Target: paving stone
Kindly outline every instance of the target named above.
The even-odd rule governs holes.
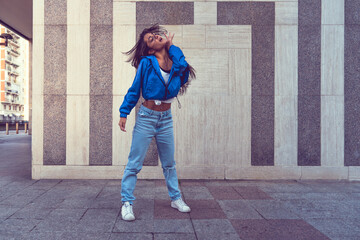
[[[226,217],[225,213],[224,212],[216,200],[189,200],[187,201],[191,209],[190,215],[191,219],[225,219]]]
[[[208,219],[202,220],[204,219],[200,220],[192,220],[196,233],[205,233],[209,234],[224,233],[237,233],[228,219]]]
[[[257,187],[243,186],[235,186],[234,189],[240,194],[243,199],[273,199],[267,193],[261,190]]]
[[[0,219],[5,219],[9,217],[19,210],[20,209],[22,208],[17,207],[1,206],[0,207]]]
[[[17,239],[16,240],[21,238],[22,234],[23,233],[15,230],[13,231],[0,230],[0,240],[13,240]]]
[[[182,213],[175,209],[170,206],[171,202],[168,200],[155,200],[154,203],[154,219],[189,219],[190,217],[189,213]],[[190,208],[192,208],[192,207],[190,203]]]
[[[24,233],[17,239],[26,240],[47,240],[51,239],[52,240],[60,240],[67,239],[63,237],[64,233],[65,232],[60,231],[56,231],[50,232],[51,231],[43,232],[36,231],[32,231],[28,233]]]
[[[185,199],[189,200],[190,199],[207,199],[209,200],[214,199],[213,197],[207,188],[208,187],[194,186],[187,186],[189,187],[184,187],[182,188],[182,192],[185,198]]]
[[[154,232],[154,225],[152,221],[146,220],[137,220],[129,222],[125,221],[121,219],[121,216],[119,216],[117,220],[113,229],[113,232],[118,232],[141,233],[149,233]]]
[[[34,228],[40,221],[41,220],[31,219],[6,219],[0,223],[0,233],[4,231],[5,232],[17,231],[20,232],[28,232]]]
[[[318,200],[324,199],[333,200],[345,200],[349,198],[349,195],[346,193],[328,193],[324,192],[320,193],[316,192],[304,193],[306,192],[300,193],[292,193],[294,192],[284,193],[273,192],[268,194],[275,199],[285,200],[298,199]]]
[[[141,220],[152,220],[154,217],[154,204],[155,204],[153,199],[139,199],[134,202],[133,209],[136,219]]]
[[[7,205],[17,207],[21,207],[26,205],[44,193],[45,190],[35,190],[31,191],[22,191],[14,195],[7,198],[0,203],[2,205]]]
[[[241,240],[238,234],[236,233],[197,233],[196,235],[198,240],[220,239],[233,240]]]
[[[193,233],[194,231],[192,224],[190,219],[155,219],[154,222],[154,232],[157,233]]]
[[[197,239],[195,234],[191,234],[177,233],[165,234],[155,233],[154,236],[154,240],[197,240]]]
[[[94,201],[94,199],[90,198],[92,199],[83,198],[85,199],[73,198],[68,198],[70,199],[66,199],[57,205],[57,208],[73,209],[74,208],[82,208],[86,209],[91,207]]]
[[[265,184],[259,186],[259,189],[263,191],[268,193],[273,192],[286,192],[288,193],[293,192],[297,193],[302,192],[314,192],[314,190],[309,186],[299,183],[295,181],[291,181],[289,182],[280,182],[282,183],[271,182],[263,183]]]
[[[230,219],[263,219],[261,215],[255,210],[247,200],[220,200],[218,201],[226,216]]]
[[[274,200],[250,200],[248,201],[251,205],[260,215],[266,219],[299,219],[299,217],[289,209],[284,206],[283,202]]]
[[[47,217],[53,209],[45,208],[37,208],[30,204],[24,207],[13,214],[10,218],[32,219],[43,219]],[[1,213],[1,209],[0,211]]]
[[[235,191],[233,187],[229,186],[207,186],[207,187],[214,199],[221,200],[233,200],[242,199],[241,195],[237,192]]]
[[[320,218],[318,219],[307,219],[306,221],[314,227],[331,238],[332,239],[336,238],[341,239],[348,239],[354,237],[358,237],[359,240],[360,232],[360,228],[359,219],[353,219],[349,218],[345,219],[339,218]]]
[[[154,188],[154,195],[155,199],[161,199],[170,201],[170,198],[167,187],[165,186],[158,186]]]
[[[112,233],[109,240],[153,240],[153,234],[149,233]]]
[[[77,232],[111,232],[114,226],[118,216],[120,212],[120,210],[108,209],[88,209],[78,222],[75,227]]]
[[[91,205],[91,208],[99,208],[103,209],[107,208],[114,209],[120,209],[122,205],[121,200],[120,198],[116,199],[112,198],[98,198],[94,199]]]
[[[183,179],[185,180],[180,180],[180,187],[193,186],[205,186],[206,182],[201,180],[189,180]]]
[[[295,240],[300,239],[304,239],[329,240],[329,238],[318,230],[309,224],[302,220],[282,219],[271,220],[259,219],[261,220],[254,219],[249,220],[230,220],[234,228],[235,228],[241,239],[253,239],[266,240],[273,239],[282,240],[293,239]]]

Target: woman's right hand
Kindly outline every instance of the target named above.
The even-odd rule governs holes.
[[[169,33],[168,37],[164,32],[164,34],[167,40],[166,45],[168,51],[170,47],[173,43],[172,42],[172,41],[174,37],[175,34],[173,34]]]
[[[118,125],[119,125],[121,130],[124,132],[126,132],[125,127],[127,118],[121,117]]]

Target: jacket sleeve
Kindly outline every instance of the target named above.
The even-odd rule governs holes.
[[[169,49],[169,55],[175,66],[175,71],[178,71],[176,72],[181,73],[187,68],[188,64],[185,59],[185,57],[181,49],[178,47],[174,45],[171,45]]]
[[[145,70],[147,66],[147,59],[143,58],[141,61],[138,68],[132,85],[125,96],[122,104],[119,109],[120,113],[120,117],[124,117],[126,118],[130,113],[133,108],[137,103],[140,96],[140,92],[142,87],[143,75]]]

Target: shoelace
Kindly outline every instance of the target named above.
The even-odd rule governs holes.
[[[176,201],[181,207],[186,206],[187,206],[185,202],[180,198],[181,199],[176,200]]]

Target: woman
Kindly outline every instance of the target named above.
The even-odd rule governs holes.
[[[137,103],[141,93],[145,100],[139,109],[133,133],[132,143],[127,165],[122,180],[122,187],[121,191],[122,199],[122,218],[127,221],[135,220],[132,205],[135,198],[133,194],[137,179],[137,173],[141,170],[148,147],[153,137],[155,137],[169,195],[171,199],[171,207],[178,209],[181,212],[190,212],[190,207],[182,200],[179,188],[177,175],[175,167],[173,125],[171,111],[171,105],[178,93],[184,94],[189,83],[189,79],[195,78],[194,70],[186,61],[181,49],[171,44],[174,35],[166,35],[163,28],[156,24],[151,27],[143,30],[136,45],[129,51],[124,54],[130,55],[129,60],[137,70],[136,76],[132,85],[128,91],[120,108],[120,118],[119,125],[121,130],[126,132],[125,127],[127,116]],[[160,35],[164,34],[165,38]]]

